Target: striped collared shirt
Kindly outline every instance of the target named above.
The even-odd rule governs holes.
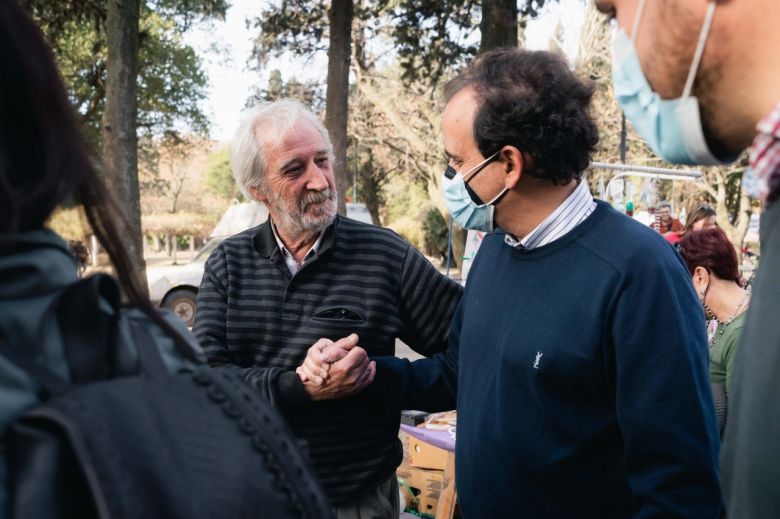
[[[743,187],[751,196],[758,197],[768,204],[780,197],[780,102],[775,107],[757,126],[757,134],[753,142],[750,158],[750,167],[743,181]]]
[[[279,236],[274,224],[272,223],[271,227],[275,239],[284,259],[286,265],[290,271],[291,275],[295,275],[301,268],[303,264],[310,256],[315,254],[318,252],[322,238],[324,233],[320,233],[320,234],[315,242],[305,255],[303,261],[299,263],[289,251],[284,244]]]
[[[516,248],[532,249],[546,245],[560,238],[572,230],[586,219],[595,209],[597,204],[590,192],[587,182],[584,178],[564,202],[532,231],[523,238],[519,240],[507,233],[504,241],[509,245]]]

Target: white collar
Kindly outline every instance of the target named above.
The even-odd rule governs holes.
[[[572,230],[589,216],[597,206],[590,192],[587,181],[583,178],[569,196],[546,218],[533,230],[522,239],[518,240],[507,232],[505,236],[505,242],[512,247],[526,249],[533,249],[547,244],[560,238]]]
[[[325,231],[321,232],[315,242],[307,252],[302,262],[297,262],[290,251],[286,248],[277,231],[275,225],[272,220],[270,223],[274,237],[281,252],[286,264],[293,275],[299,271],[305,261],[312,255],[317,253],[321,244],[322,238]]]

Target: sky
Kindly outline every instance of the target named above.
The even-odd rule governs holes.
[[[327,74],[327,56],[321,55],[306,63],[288,55],[270,61],[261,73],[247,69],[247,60],[251,54],[253,31],[247,29],[245,21],[260,11],[268,0],[232,0],[224,22],[213,22],[207,26],[194,29],[185,35],[185,41],[194,47],[204,59],[204,66],[209,78],[208,98],[203,103],[204,110],[212,122],[212,138],[221,141],[228,141],[237,126],[240,115],[253,86],[266,86],[270,70],[279,69],[285,82],[293,77],[301,81],[317,80],[324,82]],[[559,20],[564,28],[563,51],[573,60],[576,54],[579,31],[584,19],[584,8],[581,0],[561,0],[556,4],[552,4],[535,20],[530,23],[526,31],[527,47],[533,49],[547,49],[549,40]],[[220,48],[219,52],[212,51],[214,47]]]

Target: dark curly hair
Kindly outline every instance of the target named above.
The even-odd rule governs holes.
[[[578,78],[562,56],[547,51],[530,51],[519,49],[502,49],[484,53],[445,87],[445,100],[449,101],[456,93],[466,87],[474,88],[480,106],[476,114],[474,124],[474,137],[482,156],[488,157],[506,145],[514,146],[532,157],[530,175],[559,184],[567,184],[573,179],[579,180],[589,164],[599,140],[598,129],[589,112],[589,108],[594,89],[593,85]]]

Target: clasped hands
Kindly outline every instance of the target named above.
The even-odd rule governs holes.
[[[317,401],[344,398],[358,393],[364,389],[373,382],[376,371],[376,363],[369,360],[367,353],[362,347],[358,346],[359,337],[355,333],[334,342],[328,339],[320,339],[308,350],[305,361],[295,370],[311,399]]]

